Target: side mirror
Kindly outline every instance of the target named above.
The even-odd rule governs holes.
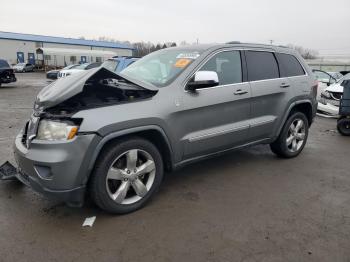
[[[187,84],[186,89],[191,91],[195,91],[197,89],[212,87],[217,86],[219,85],[219,81],[217,73],[213,71],[197,71],[194,76]]]

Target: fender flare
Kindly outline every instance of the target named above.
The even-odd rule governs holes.
[[[131,135],[137,133],[137,132],[153,130],[158,131],[162,136],[170,152],[172,165],[173,165],[173,152],[170,141],[164,130],[160,127],[156,125],[145,125],[147,126],[142,126],[130,128],[113,132],[105,136],[101,139],[96,147],[92,156],[90,160],[90,163],[88,167],[88,172],[89,176],[102,149],[106,144],[107,143],[113,139],[126,135]]]
[[[288,109],[284,115],[280,125],[278,129],[277,136],[278,137],[288,117],[290,113],[295,106],[300,104],[304,104],[306,103],[310,105],[312,109],[312,102],[309,100],[305,99],[303,100],[299,100],[291,103]]]

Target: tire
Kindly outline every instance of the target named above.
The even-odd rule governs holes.
[[[270,147],[273,153],[280,157],[287,158],[291,158],[295,157],[299,155],[303,149],[307,141],[309,128],[308,121],[304,113],[298,112],[294,112],[296,113],[292,113],[286,121],[277,140],[270,144]],[[299,128],[298,124],[302,125]]]
[[[137,210],[144,206],[159,189],[163,178],[164,171],[162,158],[156,146],[147,140],[137,137],[133,137],[128,139],[116,142],[103,149],[97,160],[89,182],[89,188],[90,196],[97,206],[110,213],[119,214],[126,214]],[[140,172],[136,170],[144,170]],[[135,162],[135,155],[137,160]]]
[[[337,121],[337,128],[340,134],[344,136],[350,136],[350,118],[342,118]]]

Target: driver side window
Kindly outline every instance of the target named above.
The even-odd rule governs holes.
[[[211,58],[203,65],[199,71],[215,71],[218,75],[219,81],[219,85],[227,85],[237,83],[242,83],[242,75],[241,56],[239,51],[225,51],[215,55]]]

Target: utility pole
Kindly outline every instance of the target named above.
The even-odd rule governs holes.
[[[272,40],[268,40],[270,41],[270,45],[273,45],[274,40],[270,39]]]

